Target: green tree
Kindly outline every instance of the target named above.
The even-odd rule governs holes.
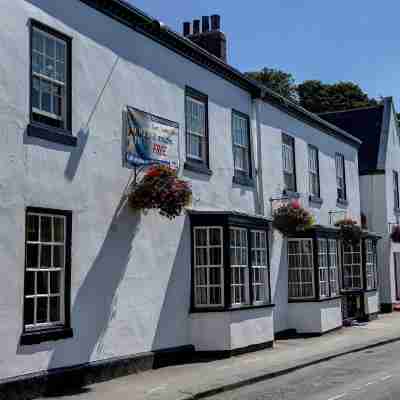
[[[332,84],[325,84],[317,80],[309,80],[302,83],[297,86],[297,91],[300,105],[310,111],[315,113],[319,113],[331,111],[338,111],[371,106],[376,106],[379,102],[373,98],[369,98],[357,84],[350,82],[339,82]]]
[[[269,88],[270,89],[286,98],[296,101],[297,99],[297,94],[294,77],[289,73],[287,73],[278,69],[264,68],[260,71],[248,72],[247,71],[246,76]]]

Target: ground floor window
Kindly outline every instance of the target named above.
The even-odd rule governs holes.
[[[289,299],[311,299],[315,297],[314,267],[313,256],[313,239],[288,239],[288,260],[289,282]]]
[[[343,253],[343,290],[363,290],[362,277],[362,261],[361,246],[361,242],[353,245],[348,243],[342,243]]]
[[[27,332],[68,325],[69,298],[70,264],[70,235],[71,213],[52,210],[28,208],[26,215],[25,274],[24,299],[24,327]]]
[[[377,288],[377,263],[376,246],[376,242],[370,239],[365,239],[366,255],[366,282],[367,290],[372,290]]]
[[[195,309],[226,309],[270,304],[270,288],[268,254],[268,221],[253,218],[249,220],[245,217],[231,219],[225,214],[217,215],[213,218],[194,214],[191,217],[193,228],[193,249],[194,253],[193,260],[193,305]],[[221,221],[221,225],[206,226],[198,224],[209,220],[215,222]]]
[[[322,239],[318,239],[318,258],[319,280],[319,292],[320,298],[326,298],[338,296],[338,275],[337,271],[338,259],[338,245],[336,239],[328,239],[324,238]]]

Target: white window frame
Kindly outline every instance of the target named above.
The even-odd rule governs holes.
[[[365,239],[366,259],[366,280],[367,290],[373,290],[377,289],[377,262],[376,245],[372,239]]]
[[[344,243],[342,247],[343,255],[342,261],[343,275],[343,291],[359,290],[363,290],[363,268],[362,249],[362,245],[361,240],[359,246],[360,251],[358,252],[354,251],[354,245],[344,245]],[[360,286],[354,286],[354,280],[360,278]],[[346,263],[346,258],[351,256],[352,263],[350,264]],[[354,269],[359,266],[360,273],[359,275],[355,274]],[[358,253],[360,258],[360,263],[355,262],[355,258]],[[347,279],[351,281],[351,286],[346,285],[346,281]],[[350,246],[350,251],[346,251],[347,246]],[[350,270],[349,274],[346,272]]]
[[[25,274],[32,271],[35,275],[34,294],[27,295],[25,289],[24,292],[24,299],[33,299],[34,307],[33,324],[25,324],[26,317],[24,314],[24,326],[26,331],[34,331],[52,327],[61,326],[65,324],[65,292],[66,280],[65,276],[67,244],[67,234],[66,230],[67,224],[67,220],[66,216],[58,214],[32,212],[28,211],[26,215],[26,227],[27,229],[28,216],[36,216],[39,218],[38,241],[32,241],[26,240],[26,258],[28,245],[33,245],[38,246],[38,264],[37,268],[28,267],[26,260]],[[44,218],[51,218],[51,222],[52,242],[41,242],[41,219]],[[43,323],[37,323],[37,300],[40,298],[47,298],[47,322]],[[47,282],[48,294],[37,294],[37,276],[38,272],[47,272]],[[61,219],[63,220],[64,230],[63,234],[64,240],[63,242],[54,242],[54,218]],[[60,317],[59,321],[50,321],[50,299],[54,297],[59,297],[59,313]],[[41,252],[42,246],[51,246],[51,266],[46,268],[41,268]],[[53,249],[58,246],[64,246],[64,252],[63,267],[54,267],[54,253]],[[60,272],[60,293],[50,293],[51,281],[51,272]]]
[[[67,41],[61,39],[37,27],[32,27],[32,47],[31,51],[32,67],[32,91],[31,96],[33,96],[34,79],[38,80],[40,85],[39,94],[39,102],[41,105],[42,99],[42,93],[41,84],[44,82],[50,85],[50,108],[54,111],[54,97],[61,98],[62,107],[61,108],[61,115],[56,114],[55,112],[50,112],[46,111],[41,108],[34,107],[32,103],[32,112],[53,119],[63,121],[63,129],[67,129],[67,122],[66,118],[67,112],[67,83],[68,75],[67,77],[68,54],[68,45]],[[33,59],[35,54],[42,56],[44,64],[47,57],[46,53],[43,48],[43,54],[33,47],[33,36],[35,33],[54,41],[55,51],[54,59],[52,59],[55,66],[57,62],[56,49],[56,43],[61,43],[64,47],[64,71],[63,71],[65,82],[61,81],[33,70]],[[61,87],[62,95],[60,96],[54,94],[54,87],[56,86]]]
[[[314,266],[314,260],[313,247],[314,249],[313,239],[305,238],[295,238],[291,239],[288,239],[288,249],[287,253],[289,276],[289,300],[310,299],[315,299],[316,295],[315,287]],[[299,286],[299,292],[304,292],[305,290],[301,286],[307,284],[312,286],[312,294],[308,296],[297,296],[291,295],[291,286]],[[290,256],[298,256],[300,261],[300,267],[293,268],[290,264]],[[299,243],[300,253],[290,253],[290,243],[294,242]],[[311,272],[312,281],[303,281],[301,278],[304,271]],[[290,281],[290,271],[292,270],[298,272],[299,280],[295,281]],[[308,242],[311,247],[311,253],[303,253],[303,242]],[[303,266],[303,256],[307,256],[311,259],[310,266]]]
[[[223,226],[197,226],[193,228],[194,258],[194,302],[196,308],[207,308],[224,307],[224,245]],[[220,248],[221,252],[221,263],[218,265],[205,264],[207,265],[196,265],[196,249],[207,249],[207,256],[208,264],[210,261],[210,248]],[[210,284],[210,268],[220,268],[221,272],[221,281],[220,285]],[[210,302],[211,297],[210,292],[210,288],[218,288],[219,286],[221,293],[221,302],[214,304]],[[210,230],[220,230],[221,245],[210,245]],[[196,270],[201,268],[206,269],[206,282],[203,286],[196,283],[197,274],[196,276]],[[199,303],[196,292],[196,288],[206,288],[207,292],[207,303]],[[196,232],[201,230],[207,232],[207,245],[197,245],[197,237]]]
[[[329,269],[330,292],[331,297],[335,297],[339,295],[339,277],[338,273],[339,261],[339,241],[336,239],[328,239],[328,247]]]
[[[320,299],[329,298],[330,296],[330,278],[329,273],[330,269],[329,262],[329,255],[328,242],[326,238],[317,238],[318,252],[318,264],[319,274],[318,272],[319,280],[319,288],[320,294],[319,292]],[[320,245],[323,243],[324,244],[324,248]]]
[[[292,191],[296,191],[296,182],[295,159],[295,139],[291,136],[285,133],[282,133],[282,161],[284,180],[284,185],[286,190]],[[286,175],[290,175],[293,183],[293,187],[287,187],[286,182]],[[285,140],[290,141],[290,144],[286,143],[285,144]]]
[[[308,158],[309,176],[309,192],[311,196],[320,197],[320,189],[319,166],[319,154],[318,148],[312,145],[308,145],[308,154],[309,160]],[[314,190],[314,182],[315,183],[316,193]]]
[[[269,279],[270,272],[268,258],[268,235],[267,231],[261,230],[252,229],[250,232],[251,237],[250,246],[251,262],[253,294],[253,304],[262,304],[269,303],[271,298],[270,289],[270,277]],[[257,300],[255,295],[258,287],[264,287],[264,299]],[[257,271],[264,276],[264,282],[256,282],[255,277],[255,272]],[[253,233],[255,236],[260,233],[260,247],[257,247],[255,242],[253,238]],[[253,259],[259,260],[257,254],[261,254],[264,253],[264,258],[265,262],[259,262],[253,263]],[[265,247],[261,246],[262,242],[261,237],[265,235]]]
[[[398,209],[400,206],[400,202],[399,183],[399,175],[397,171],[393,170],[393,184],[394,202],[394,209]]]
[[[249,267],[248,252],[249,246],[248,229],[231,226],[229,227],[230,243],[230,262],[231,280],[230,284],[231,288],[231,301],[232,307],[245,305],[249,304]],[[235,259],[242,259],[242,251],[245,255],[245,261],[241,264],[233,264],[232,251],[235,253]],[[232,235],[235,231],[235,236],[239,232],[239,242],[238,244],[235,237],[235,246],[232,245]],[[241,276],[241,270],[243,273],[243,283]],[[245,237],[245,243],[241,241]],[[234,277],[238,277],[239,283]],[[243,296],[241,292],[242,287],[244,296]]]
[[[235,171],[250,175],[250,133],[249,121],[248,117],[243,116],[233,110],[232,115],[232,139],[233,145],[234,167]],[[243,153],[244,157],[243,162],[245,164],[244,167],[238,165],[237,154],[236,149],[238,149]],[[241,138],[240,142],[236,141],[237,136]]]
[[[187,158],[196,160],[201,162],[207,164],[207,153],[208,149],[207,142],[208,138],[207,131],[207,104],[206,100],[200,100],[196,98],[189,93],[186,93],[186,143],[187,141],[186,150]],[[192,103],[200,107],[203,111],[203,122],[202,131],[193,130],[192,122],[193,116],[193,110],[191,106],[191,102]],[[200,142],[201,153],[202,152],[201,156],[191,153],[191,137],[196,137]],[[198,114],[199,120],[201,114]]]
[[[347,200],[346,186],[345,169],[345,160],[344,155],[340,153],[336,153],[335,156],[336,177],[337,189],[337,196],[338,200],[342,200],[343,201]],[[341,191],[342,195],[339,195],[339,191]]]

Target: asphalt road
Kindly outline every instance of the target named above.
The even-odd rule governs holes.
[[[400,343],[394,343],[350,355],[341,357],[276,378],[228,392],[209,398],[211,400],[400,400]]]

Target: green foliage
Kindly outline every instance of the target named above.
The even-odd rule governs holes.
[[[161,215],[166,217],[172,219],[180,215],[184,207],[190,204],[192,193],[190,183],[177,178],[176,172],[166,166],[158,165],[149,169],[140,183],[135,184],[129,196],[129,203],[133,210],[159,209]]]
[[[297,95],[295,83],[294,78],[292,74],[284,72],[278,69],[264,68],[260,71],[250,72],[246,73],[246,76],[254,80],[270,89],[286,98],[296,101],[297,99]]]
[[[298,85],[297,89],[300,105],[310,111],[315,113],[319,113],[333,111],[339,111],[364,107],[375,106],[378,104],[377,100],[368,97],[368,96],[357,84],[350,82],[339,82],[332,84],[325,84],[317,80],[308,80]]]

